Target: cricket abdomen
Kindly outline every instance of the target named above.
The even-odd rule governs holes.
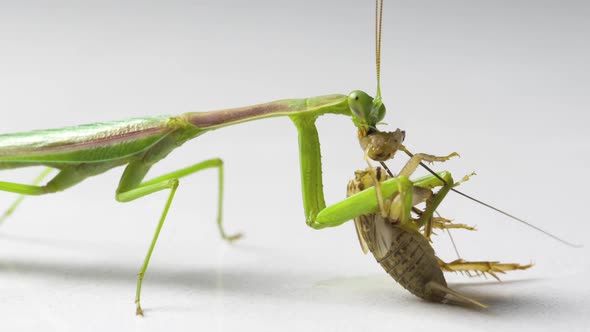
[[[446,287],[446,281],[436,259],[434,251],[428,242],[421,234],[398,227],[392,225],[391,229],[393,238],[389,251],[380,259],[374,252],[374,256],[387,273],[397,281],[402,286],[415,295],[428,301],[441,302],[447,294],[437,289],[434,289],[430,286],[432,281],[442,286]]]
[[[364,253],[370,251],[386,272],[405,288],[413,294],[428,301],[441,302],[446,296],[446,282],[433,249],[427,239],[415,229],[411,227],[406,228],[398,225],[395,221],[376,212],[359,216],[353,221]],[[374,185],[374,179],[378,181],[386,181],[389,177],[383,169],[378,168],[374,170],[356,171],[354,179],[349,182],[347,190],[348,197]]]

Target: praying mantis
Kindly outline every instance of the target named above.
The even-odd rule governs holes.
[[[325,114],[334,114],[353,118],[363,150],[367,151],[370,159],[380,161],[390,159],[395,151],[383,151],[396,144],[394,135],[385,135],[377,130],[377,126],[384,117],[386,110],[381,98],[379,72],[380,53],[378,43],[377,60],[377,95],[373,98],[364,92],[356,90],[346,95],[328,95],[303,99],[289,99],[245,107],[202,113],[186,113],[176,116],[156,116],[106,123],[5,135],[0,136],[0,169],[11,169],[24,167],[43,166],[59,170],[58,174],[46,183],[41,184],[49,173],[45,170],[32,184],[0,182],[0,190],[23,195],[38,196],[62,191],[80,183],[89,177],[99,175],[114,168],[126,166],[115,195],[119,202],[129,202],[160,191],[169,191],[159,222],[138,277],[135,303],[138,316],[143,313],[140,301],[142,282],[158,237],[172,203],[181,178],[206,169],[217,169],[219,173],[218,213],[217,224],[222,237],[230,242],[240,237],[226,233],[222,225],[223,184],[223,163],[221,159],[210,159],[145,181],[150,168],[179,146],[210,131],[245,122],[273,117],[288,117],[296,127],[299,138],[299,152],[304,211],[307,225],[315,229],[337,226],[360,215],[374,212],[379,203],[373,191],[369,191],[326,208],[323,194],[322,167],[318,132],[315,125],[316,119]]]

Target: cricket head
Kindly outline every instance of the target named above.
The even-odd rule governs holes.
[[[379,131],[371,132],[364,136],[359,136],[359,142],[363,150],[369,158],[375,161],[385,161],[393,158],[396,152],[402,148],[405,137],[405,131],[398,129],[393,132],[381,132]]]

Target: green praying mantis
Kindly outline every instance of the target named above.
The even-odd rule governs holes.
[[[0,182],[0,190],[22,195],[8,210],[3,218],[11,214],[25,196],[38,196],[63,191],[93,176],[99,175],[114,168],[125,166],[116,191],[116,201],[129,202],[162,191],[169,191],[168,196],[138,276],[135,300],[137,314],[142,316],[141,287],[155,245],[172,203],[181,178],[208,169],[218,169],[218,187],[217,224],[222,238],[234,242],[241,234],[230,234],[224,230],[222,219],[224,189],[224,173],[223,160],[216,158],[207,160],[146,180],[151,167],[186,142],[214,130],[246,122],[274,117],[289,117],[298,132],[301,181],[304,211],[306,224],[315,229],[338,226],[357,217],[375,212],[381,204],[380,196],[387,197],[398,193],[407,199],[413,184],[407,177],[397,177],[365,190],[327,207],[323,195],[321,152],[316,120],[325,113],[350,117],[355,125],[360,144],[368,159],[381,162],[391,159],[398,150],[411,154],[402,144],[405,137],[404,131],[382,132],[376,128],[386,115],[386,108],[382,101],[380,85],[380,58],[381,38],[380,17],[376,22],[377,38],[376,48],[377,88],[375,97],[357,89],[346,95],[338,94],[299,99],[287,99],[245,107],[206,112],[138,118],[114,122],[0,135],[0,170],[39,166],[47,167],[32,184]],[[453,189],[454,184],[451,177],[442,178],[435,173],[422,180],[431,188],[441,188],[445,193]],[[438,195],[437,201],[432,203],[422,215],[423,220],[430,219],[445,195]],[[43,183],[52,170],[59,170],[56,176]],[[377,1],[379,18],[382,12],[382,2]]]

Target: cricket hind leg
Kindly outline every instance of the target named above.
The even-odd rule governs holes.
[[[420,227],[424,226],[424,235],[429,241],[431,236],[433,225],[432,216],[434,212],[443,199],[454,184],[451,176],[448,175],[443,179],[445,183],[439,191],[427,201],[427,206],[423,213],[418,220],[418,226]],[[444,162],[450,159],[450,158],[459,156],[459,153],[453,152],[446,156],[438,156],[421,153],[413,154],[404,147],[401,149],[411,156],[410,160],[406,163],[402,169],[397,175],[400,176],[410,177],[415,172],[417,168],[423,161],[432,162]]]
[[[442,178],[445,184],[432,196],[427,200],[426,204],[426,208],[422,212],[419,217],[417,221],[418,227],[424,227],[423,232],[426,239],[430,241],[431,236],[434,223],[433,216],[436,210],[451,189],[454,185],[453,179],[451,175],[448,173],[444,175],[443,174]]]
[[[179,184],[179,179],[205,169],[213,168],[217,168],[219,172],[218,216],[217,223],[220,233],[224,239],[231,242],[241,237],[241,234],[227,235],[223,228],[222,222],[223,180],[223,163],[221,159],[216,158],[201,162],[191,166],[175,171],[166,174],[144,182],[140,182],[150,169],[151,165],[143,162],[131,162],[125,170],[117,190],[116,199],[120,202],[129,202],[137,199],[166,189],[170,190],[167,200],[161,215],[151,242],[138,275],[135,301],[136,305],[136,315],[144,315],[140,302],[142,283],[152,254],[161,230],[169,210]]]
[[[504,274],[508,271],[525,270],[533,266],[531,264],[523,265],[515,263],[502,263],[495,261],[466,261],[462,259],[458,259],[448,263],[447,263],[438,258],[439,267],[446,272],[458,272],[473,276],[472,273],[477,276],[482,275],[484,276],[489,275],[499,281],[500,280],[497,274]]]

